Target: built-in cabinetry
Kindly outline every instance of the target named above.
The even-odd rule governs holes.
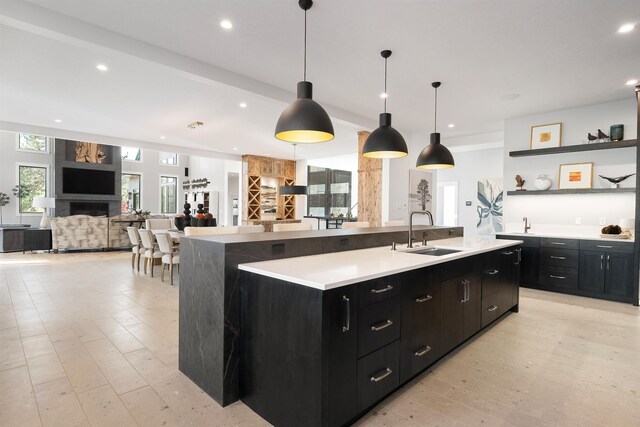
[[[500,239],[523,240],[520,286],[625,302],[633,302],[633,242],[573,239],[544,237],[499,235]]]
[[[296,173],[296,161],[285,160],[259,156],[245,155],[243,159],[243,175],[246,179],[243,183],[243,197],[247,204],[243,216],[244,221],[285,219],[284,220],[295,219],[295,197],[288,195],[281,195],[277,192],[279,187],[285,185],[294,185]]]
[[[349,423],[406,382],[510,309],[517,310],[520,250],[514,247],[324,291],[248,272],[241,272],[241,327],[242,331],[241,382],[242,401],[275,426],[337,426]]]

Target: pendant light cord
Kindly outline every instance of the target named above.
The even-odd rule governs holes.
[[[304,13],[304,61],[303,68],[304,66],[303,76],[303,80],[306,81],[307,59],[307,10],[305,10]]]
[[[388,96],[387,89],[387,58],[385,58],[384,63],[385,72],[384,73],[385,77],[384,78],[384,112],[387,113],[387,100]]]
[[[435,95],[434,120],[434,133],[437,133],[437,92],[438,88],[436,86],[435,91]]]

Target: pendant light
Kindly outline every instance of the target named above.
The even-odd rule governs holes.
[[[285,185],[279,187],[279,195],[307,195],[307,185]],[[293,159],[296,163],[296,145],[298,144],[293,144],[294,155]]]
[[[275,137],[280,140],[293,143],[315,143],[331,141],[334,137],[334,129],[330,118],[326,111],[316,102],[312,98],[312,83],[306,80],[307,20],[307,12],[313,5],[313,0],[299,0],[298,4],[304,11],[304,66],[303,81],[297,83],[297,99],[283,111],[277,123],[275,131]]]
[[[384,87],[384,112],[379,115],[379,127],[368,136],[363,148],[363,156],[369,158],[397,158],[406,156],[408,153],[407,145],[401,134],[391,126],[391,114],[387,112],[387,61],[393,52],[389,50],[382,50],[381,55],[384,59],[385,68]]]
[[[437,133],[437,89],[441,86],[441,82],[434,82],[430,85],[435,89],[434,131],[435,132],[430,134],[430,144],[422,150],[417,160],[416,167],[420,169],[434,169],[451,168],[455,165],[453,157],[451,153],[440,141],[440,133]]]

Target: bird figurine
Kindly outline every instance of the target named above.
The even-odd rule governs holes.
[[[604,179],[608,181],[612,184],[611,188],[619,188],[619,184],[623,181],[632,176],[636,174],[635,173],[627,175],[616,177],[608,177],[600,175],[599,176]]]
[[[588,139],[589,143],[596,141],[598,138],[598,137],[593,135],[590,133],[588,133]]]
[[[515,179],[516,181],[516,187],[519,187],[517,191],[527,191],[522,188],[525,182],[525,181],[520,175],[516,175]]]
[[[609,140],[609,136],[605,134],[605,133],[600,130],[602,129],[598,129],[597,136],[598,134],[598,139],[602,142],[610,141]]]

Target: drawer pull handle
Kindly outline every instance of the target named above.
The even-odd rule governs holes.
[[[565,260],[566,258],[567,257],[557,256],[550,256],[551,259]]]
[[[493,305],[489,307],[488,310],[488,311],[492,312],[498,309],[498,306],[494,305]]]
[[[564,276],[550,275],[551,278],[564,280],[565,279],[567,278]]]
[[[393,289],[393,287],[392,285],[388,285],[384,288],[378,289],[371,289],[371,293],[374,294],[378,294],[383,293],[389,291]]]
[[[515,252],[511,251],[506,251],[501,253],[503,254],[501,255],[511,255]]]
[[[431,300],[433,297],[431,295],[427,295],[423,297],[419,297],[414,300],[418,303],[422,303]]]
[[[613,246],[605,245],[596,245],[596,247],[600,248],[604,248],[609,249],[613,248]]]
[[[392,370],[390,368],[386,368],[385,370],[381,372],[376,375],[371,377],[369,381],[378,383],[377,382],[381,381],[387,377],[392,373]]]
[[[550,242],[551,244],[556,245],[566,245],[566,243],[562,242]]]
[[[392,325],[394,321],[390,320],[386,320],[386,321],[380,323],[376,325],[371,326],[371,331],[379,331],[384,329]]]
[[[486,271],[487,274],[491,275],[495,275],[499,273],[499,270],[495,269],[493,270]]]
[[[345,314],[346,319],[346,323],[342,328],[342,332],[348,332],[350,329],[350,299],[347,297],[343,295],[342,300],[345,304],[346,308],[346,316]]]
[[[423,356],[432,350],[430,346],[425,346],[425,347],[415,352],[414,355],[419,357]]]

